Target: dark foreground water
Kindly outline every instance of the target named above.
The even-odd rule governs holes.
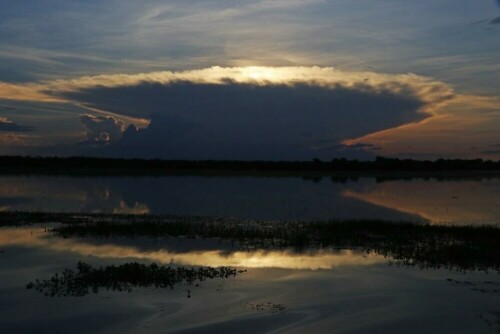
[[[199,333],[258,333],[263,332],[306,333],[494,333],[500,329],[500,275],[496,272],[473,271],[461,272],[456,270],[390,266],[386,257],[354,250],[318,249],[314,250],[268,249],[235,249],[229,244],[210,240],[170,238],[166,240],[116,238],[104,239],[82,238],[59,238],[47,232],[44,227],[35,225],[26,227],[0,227],[0,322],[3,333],[165,333],[176,332]],[[174,266],[190,266],[234,267],[247,271],[230,278],[214,278],[192,284],[178,284],[173,289],[149,287],[133,288],[131,292],[101,289],[96,293],[90,292],[80,297],[49,297],[25,286],[36,279],[49,280],[66,269],[75,269],[77,261],[83,261],[95,267],[135,262]],[[86,283],[81,281],[76,287]]]
[[[359,249],[320,247],[305,249],[238,247],[231,242],[202,238],[183,238],[121,237],[99,238],[94,236],[66,237],[48,231],[52,225],[35,224],[31,225],[0,227],[0,333],[7,333],[310,333],[494,333],[500,331],[500,274],[495,270],[470,270],[390,265],[392,259],[377,253],[368,253]],[[198,215],[280,220],[371,219],[399,220],[451,224],[498,224],[500,220],[500,178],[402,179],[382,180],[374,178],[345,179],[285,177],[209,177],[195,176],[161,177],[25,177],[3,176],[0,180],[0,210],[9,210]],[[64,285],[64,270],[75,270],[80,260],[95,268],[121,265],[133,262],[188,268],[225,267],[246,270],[233,277],[206,279],[193,283],[181,282],[170,289],[151,285],[122,290],[119,284],[106,289],[101,276],[96,283],[83,280]],[[46,297],[42,292],[25,288],[37,279],[50,285],[57,291],[62,283],[72,295],[72,289],[89,288],[77,296]],[[454,263],[460,263],[460,258],[451,251]],[[92,284],[100,287],[93,292]]]
[[[373,177],[350,178],[260,177],[223,176],[217,177],[194,176],[142,177],[102,177],[0,176],[0,210],[22,210],[66,212],[135,213],[197,215],[261,219],[288,220],[371,219],[422,221],[426,220],[434,223],[477,224],[500,224],[500,177],[492,177],[429,179],[416,178],[387,180]]]

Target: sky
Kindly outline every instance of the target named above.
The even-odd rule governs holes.
[[[425,159],[466,158],[500,159],[500,0],[252,0],[186,0],[182,1],[150,0],[0,0],[0,154],[16,155],[125,157],[181,159],[295,160],[346,158],[371,159],[376,156]]]

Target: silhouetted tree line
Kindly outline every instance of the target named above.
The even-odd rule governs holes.
[[[208,171],[224,170],[229,171],[265,171],[269,172],[294,171],[321,171],[325,172],[344,171],[500,171],[500,161],[476,159],[439,159],[434,161],[425,160],[402,159],[378,157],[373,161],[348,160],[343,158],[329,161],[323,161],[316,159],[309,161],[263,161],[203,160],[199,161],[189,160],[132,159],[110,158],[76,157],[35,157],[13,156],[0,156],[0,173],[27,173],[82,174],[88,173],[119,174],[166,173],[176,171],[195,171],[199,170]]]

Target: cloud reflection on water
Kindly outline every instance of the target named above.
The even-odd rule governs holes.
[[[440,179],[432,178],[398,179],[386,180],[374,177],[362,177],[347,180],[323,177],[313,179],[294,177],[175,176],[157,177],[90,177],[82,178],[39,176],[5,176],[0,178],[0,210],[100,213],[149,214],[161,214],[231,217],[265,220],[312,221],[336,219],[377,219],[395,221],[429,221],[435,223],[499,224],[500,208],[497,200],[500,196],[500,178],[496,176],[477,178],[468,177]]]
[[[372,254],[367,254],[350,250],[337,250],[329,249],[300,252],[285,250],[268,251],[264,250],[233,251],[221,250],[198,250],[179,252],[161,248],[153,250],[142,250],[137,247],[112,244],[94,244],[74,239],[61,239],[53,237],[41,228],[1,228],[0,233],[0,247],[12,247],[17,246],[43,249],[58,252],[70,252],[82,255],[103,258],[148,260],[165,264],[220,267],[273,268],[307,270],[330,269],[347,265],[370,265],[388,261],[383,256]]]
[[[496,179],[478,181],[471,180],[449,181],[441,181],[431,180],[423,182],[414,181],[398,182],[384,182],[362,189],[348,189],[343,192],[343,196],[405,213],[419,216],[433,223],[476,224],[500,224],[500,207],[498,199],[500,198],[500,181]]]

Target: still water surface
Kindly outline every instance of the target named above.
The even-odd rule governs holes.
[[[231,243],[199,238],[189,239],[113,238],[62,238],[48,232],[45,226],[35,225],[20,227],[0,226],[0,331],[8,333],[171,333],[248,333],[271,332],[297,333],[493,333],[500,330],[499,275],[495,270],[490,272],[389,266],[390,258],[354,249],[240,249]],[[1,176],[0,181],[0,210],[26,210],[82,212],[197,215],[280,220],[377,219],[474,224],[500,224],[500,178],[395,179],[383,180],[372,177],[348,179],[285,177],[233,177],[176,176],[162,177],[97,177]],[[249,271],[235,277],[204,281],[198,286],[180,285],[174,289],[138,288],[130,293],[106,290],[80,297],[48,297],[26,288],[26,284],[37,279],[48,279],[68,268],[73,269],[79,260],[95,267],[135,262],[180,266],[228,266]]]
[[[500,177],[476,178],[448,178],[444,180],[419,178],[382,180],[374,177],[365,177],[350,179],[286,177],[198,176],[130,177],[1,176],[0,181],[0,210],[24,210],[73,212],[202,215],[258,219],[287,220],[374,219],[416,221],[429,221],[435,223],[479,224],[500,224]]]
[[[493,333],[500,329],[499,291],[500,281],[498,272],[469,271],[465,273],[455,270],[389,266],[385,257],[354,250],[323,249],[319,250],[236,250],[226,243],[204,242],[198,239],[176,240],[171,238],[163,240],[116,238],[104,239],[82,238],[57,238],[38,225],[22,227],[0,227],[0,323],[4,333],[232,333],[442,333]],[[131,293],[103,289],[97,294],[91,293],[82,297],[46,297],[42,294],[24,287],[36,279],[48,279],[67,268],[74,269],[77,262],[82,260],[94,266],[117,265],[131,261],[188,266],[235,266],[249,271],[235,277],[202,281],[199,286],[180,285],[173,289],[149,288],[135,288]]]

